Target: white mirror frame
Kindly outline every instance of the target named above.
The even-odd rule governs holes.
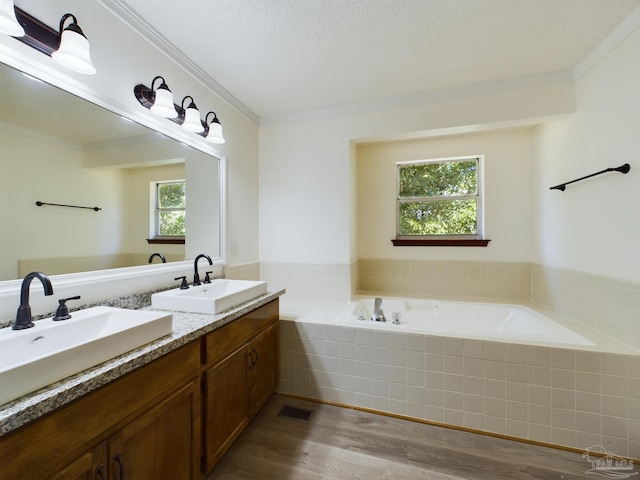
[[[220,165],[220,205],[219,234],[220,256],[214,259],[215,274],[221,273],[226,257],[225,247],[226,217],[226,158],[204,139],[178,128],[172,129],[174,124],[141,110],[133,110],[106,97],[69,77],[43,65],[35,64],[27,58],[22,57],[12,50],[0,50],[0,62],[21,71],[86,100],[219,159]],[[67,292],[73,295],[73,288],[81,286],[84,291],[96,285],[96,292],[89,295],[83,295],[82,304],[120,296],[122,291],[139,292],[141,283],[144,281],[145,291],[157,289],[167,285],[175,276],[193,273],[193,260],[186,261],[68,274],[51,276],[55,283],[55,298],[61,297]],[[22,279],[0,282],[0,323],[10,320],[19,304],[19,295]],[[42,295],[31,295],[31,303],[35,315],[43,308]],[[50,296],[46,304],[51,303]]]

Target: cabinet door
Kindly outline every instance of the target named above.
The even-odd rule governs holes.
[[[161,402],[144,414],[126,426],[116,438],[109,440],[110,480],[119,480],[123,478],[135,480],[184,479],[200,479],[201,437],[200,433],[201,423],[200,381],[194,380],[185,387]]]
[[[61,471],[49,478],[49,480],[110,480],[108,473],[107,448],[107,443],[103,442],[91,451],[86,453]]]
[[[270,397],[275,390],[278,380],[278,324],[276,323],[255,338],[252,344],[252,351],[253,359],[255,364],[253,368],[254,380],[252,394],[253,414],[257,413]]]
[[[206,371],[204,375],[205,387],[205,407],[204,411],[205,429],[205,472],[210,471],[218,460],[225,452],[249,422],[251,413],[250,402],[249,369],[251,365],[251,354],[249,345],[245,345]]]
[[[87,453],[81,457],[70,465],[52,477],[50,477],[50,480],[94,480],[92,465],[92,453]],[[104,478],[96,477],[100,480],[107,480],[104,464],[101,471],[104,472]]]

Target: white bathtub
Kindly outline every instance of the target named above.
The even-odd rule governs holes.
[[[409,300],[383,297],[382,307],[387,322],[377,322],[371,321],[374,304],[374,297],[349,302],[341,311],[336,320],[337,324],[399,332],[474,339],[534,345],[552,346],[565,348],[596,349],[597,344],[580,334],[527,307],[519,305],[421,300]],[[399,317],[399,323],[392,322],[395,317]]]

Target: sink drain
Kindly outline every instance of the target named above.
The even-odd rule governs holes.
[[[296,407],[288,405],[283,405],[277,416],[301,422],[308,423],[313,412],[311,410],[303,409]]]

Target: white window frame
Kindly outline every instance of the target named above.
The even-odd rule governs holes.
[[[185,239],[185,236],[173,235],[160,235],[160,212],[165,211],[184,211],[186,216],[186,198],[185,201],[185,208],[176,209],[178,208],[160,208],[159,203],[159,190],[161,185],[166,184],[182,183],[186,184],[186,179],[177,179],[173,180],[153,181],[150,185],[151,189],[150,202],[150,238],[155,239]]]
[[[464,156],[396,162],[396,239],[403,240],[426,239],[453,240],[480,240],[485,238],[484,231],[484,155],[471,155],[469,156]],[[409,201],[451,200],[450,201],[471,198],[476,199],[476,234],[435,235],[400,235],[400,204]],[[477,160],[476,178],[477,184],[477,195],[451,196],[424,197],[400,198],[400,170],[402,166],[410,165],[434,163],[442,163],[458,161],[467,161],[473,159]]]

